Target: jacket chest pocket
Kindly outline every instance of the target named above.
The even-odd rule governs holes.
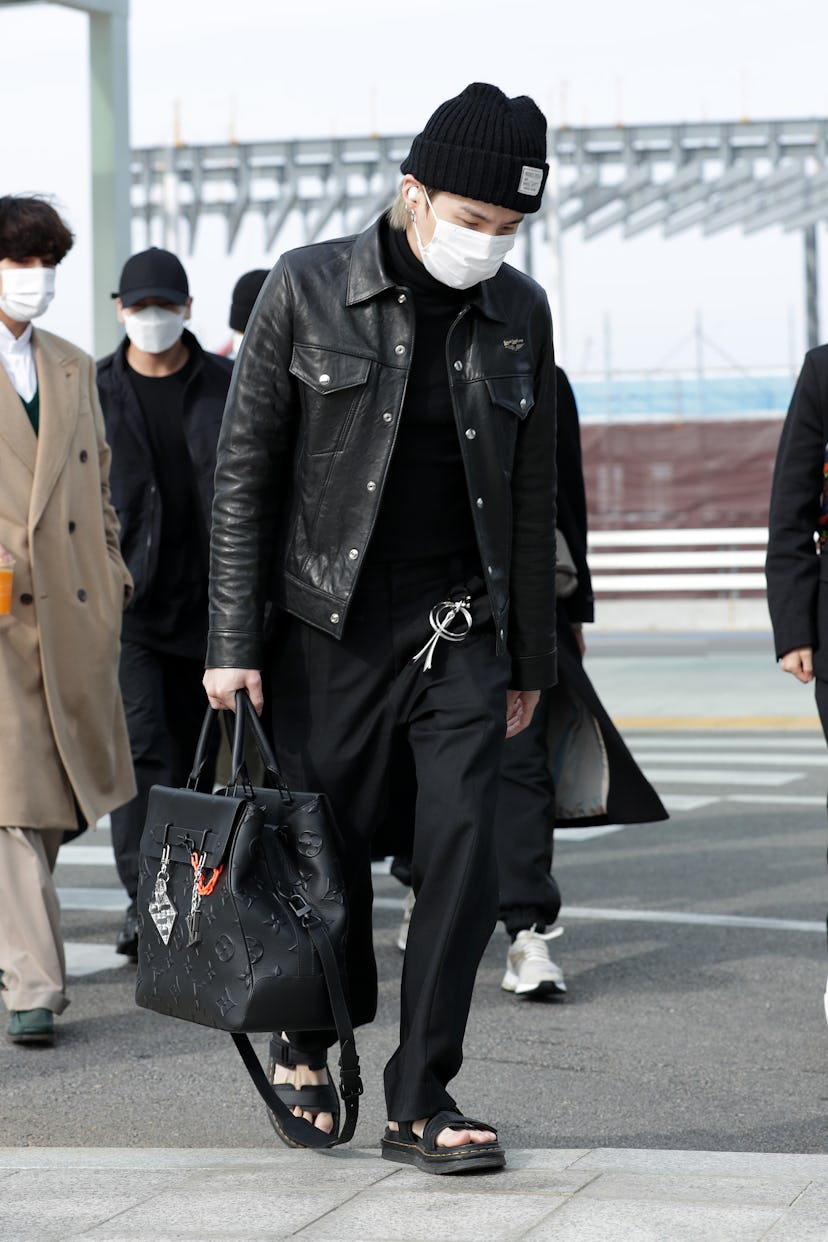
[[[372,362],[368,359],[314,346],[295,345],[289,371],[299,380],[305,451],[311,455],[322,455],[341,451],[357,409],[365,394]]]
[[[500,376],[484,379],[493,410],[493,418],[499,443],[511,465],[520,424],[527,417],[534,405],[533,377],[529,373],[510,376]]]

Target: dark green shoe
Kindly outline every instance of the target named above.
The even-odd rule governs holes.
[[[52,1044],[54,1040],[54,1014],[49,1010],[42,1007],[30,1010],[20,1011],[13,1011],[7,1031],[7,1038],[9,1042],[22,1044]]]

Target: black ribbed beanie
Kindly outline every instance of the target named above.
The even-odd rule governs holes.
[[[429,119],[422,132],[414,138],[410,152],[400,166],[402,172],[411,174],[427,186],[526,213],[539,211],[549,168],[546,162],[547,126],[545,116],[529,96],[521,96],[510,99],[498,88],[488,83],[472,83],[462,93],[440,105]]]

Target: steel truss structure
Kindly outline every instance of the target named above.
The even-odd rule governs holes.
[[[828,119],[816,119],[558,128],[548,134],[552,174],[542,210],[524,234],[524,266],[531,272],[533,238],[555,245],[560,232],[580,226],[587,241],[615,227],[627,239],[655,229],[668,238],[695,227],[706,237],[735,226],[748,235],[770,227],[801,231],[804,237],[807,334],[810,345],[819,341],[816,230],[828,207]],[[225,219],[227,251],[231,250],[246,216],[261,216],[265,254],[274,249],[288,229],[299,230],[304,241],[361,229],[393,199],[400,181],[399,163],[410,148],[411,136],[368,136],[362,137],[139,149],[132,151],[132,213],[146,225],[147,245],[158,223],[164,237],[176,236],[177,221],[186,221],[192,251],[203,216],[218,215]]]

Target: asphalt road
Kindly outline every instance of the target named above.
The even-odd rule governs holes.
[[[825,1068],[828,1031],[823,1004],[826,974],[825,794],[828,759],[818,730],[666,730],[655,725],[626,736],[673,812],[669,823],[628,827],[615,832],[558,833],[555,871],[564,892],[563,937],[551,945],[570,987],[565,999],[533,1004],[500,991],[507,939],[498,929],[481,966],[467,1038],[466,1062],[454,1088],[463,1108],[497,1123],[508,1146],[664,1148],[803,1153],[826,1152],[828,1103]],[[136,1009],[132,999],[134,972],[110,953],[123,908],[105,832],[97,832],[64,849],[57,867],[70,965],[72,1005],[59,1021],[59,1044],[49,1051],[0,1045],[0,1146],[258,1147],[277,1140],[227,1036]],[[377,1143],[383,1124],[381,1069],[395,1042],[397,988],[401,957],[394,943],[404,893],[389,875],[376,876],[376,943],[381,982],[379,1018],[358,1039],[366,1086],[357,1141],[361,1147]]]

